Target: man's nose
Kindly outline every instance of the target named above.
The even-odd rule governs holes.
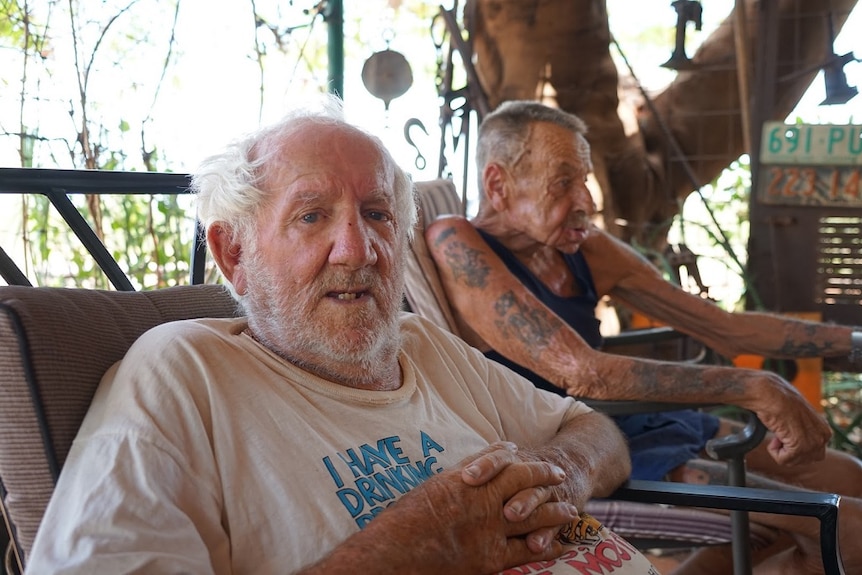
[[[351,270],[375,264],[377,260],[377,254],[374,248],[370,229],[365,221],[359,216],[351,216],[336,223],[331,251],[329,257],[330,263],[348,266]]]
[[[596,204],[589,189],[585,184],[581,184],[577,188],[574,195],[573,211],[577,211],[585,213],[588,216],[593,216],[597,210]]]

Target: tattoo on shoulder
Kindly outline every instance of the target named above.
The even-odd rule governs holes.
[[[487,286],[487,277],[490,271],[490,267],[482,257],[482,251],[467,247],[463,242],[455,241],[446,246],[444,254],[446,260],[456,281],[461,281],[469,287],[474,288],[483,288]]]
[[[504,338],[513,338],[522,343],[533,358],[538,358],[542,350],[546,348],[552,335],[560,329],[561,323],[556,317],[539,307],[529,307],[520,303],[513,292],[509,291],[502,295],[495,303],[494,307],[497,317],[495,323]]]
[[[456,233],[455,229],[453,227],[449,227],[442,231],[435,241],[435,246],[438,246],[445,241],[450,237]]]

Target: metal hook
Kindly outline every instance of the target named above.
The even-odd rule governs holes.
[[[421,153],[418,146],[414,142],[409,130],[415,126],[419,128],[424,132],[426,136],[429,134],[422,121],[416,118],[411,118],[404,124],[404,136],[408,144],[416,150],[416,157],[414,163],[417,169],[422,170],[426,167],[427,161]]]

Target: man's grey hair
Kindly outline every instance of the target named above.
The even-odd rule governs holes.
[[[284,157],[280,155],[282,141],[297,129],[310,123],[325,126],[340,126],[362,133],[377,146],[382,156],[394,169],[395,224],[411,241],[417,217],[417,204],[413,185],[409,175],[400,168],[380,139],[345,121],[342,101],[334,95],[322,96],[319,106],[296,109],[274,124],[257,130],[229,144],[225,150],[204,160],[192,176],[190,188],[196,196],[197,214],[205,230],[216,222],[224,222],[251,251],[255,249],[253,233],[258,214],[268,206],[272,199],[272,192],[264,189],[271,161],[276,157],[278,162],[285,162]],[[330,161],[323,156],[321,162]]]
[[[480,125],[476,151],[477,169],[481,184],[482,173],[489,162],[494,161],[513,168],[523,154],[530,134],[530,126],[537,122],[547,122],[563,127],[574,134],[585,135],[588,127],[578,116],[535,101],[514,100],[504,102],[484,118]]]

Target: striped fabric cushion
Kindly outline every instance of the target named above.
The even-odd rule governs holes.
[[[601,499],[589,501],[584,511],[595,517],[613,531],[641,548],[674,546],[691,547],[730,543],[732,538],[730,515],[708,510],[676,507],[656,504],[630,502]],[[776,540],[778,533],[772,528],[751,521],[750,526],[750,540],[753,549],[764,548]]]
[[[231,317],[237,315],[236,303],[224,286],[201,285],[175,287],[143,292],[124,292],[78,289],[11,286],[0,287],[0,432],[0,481],[2,485],[2,509],[12,530],[14,550],[24,558],[28,552],[67,454],[103,373],[115,362],[122,358],[133,341],[149,328],[168,321],[201,317]]]

